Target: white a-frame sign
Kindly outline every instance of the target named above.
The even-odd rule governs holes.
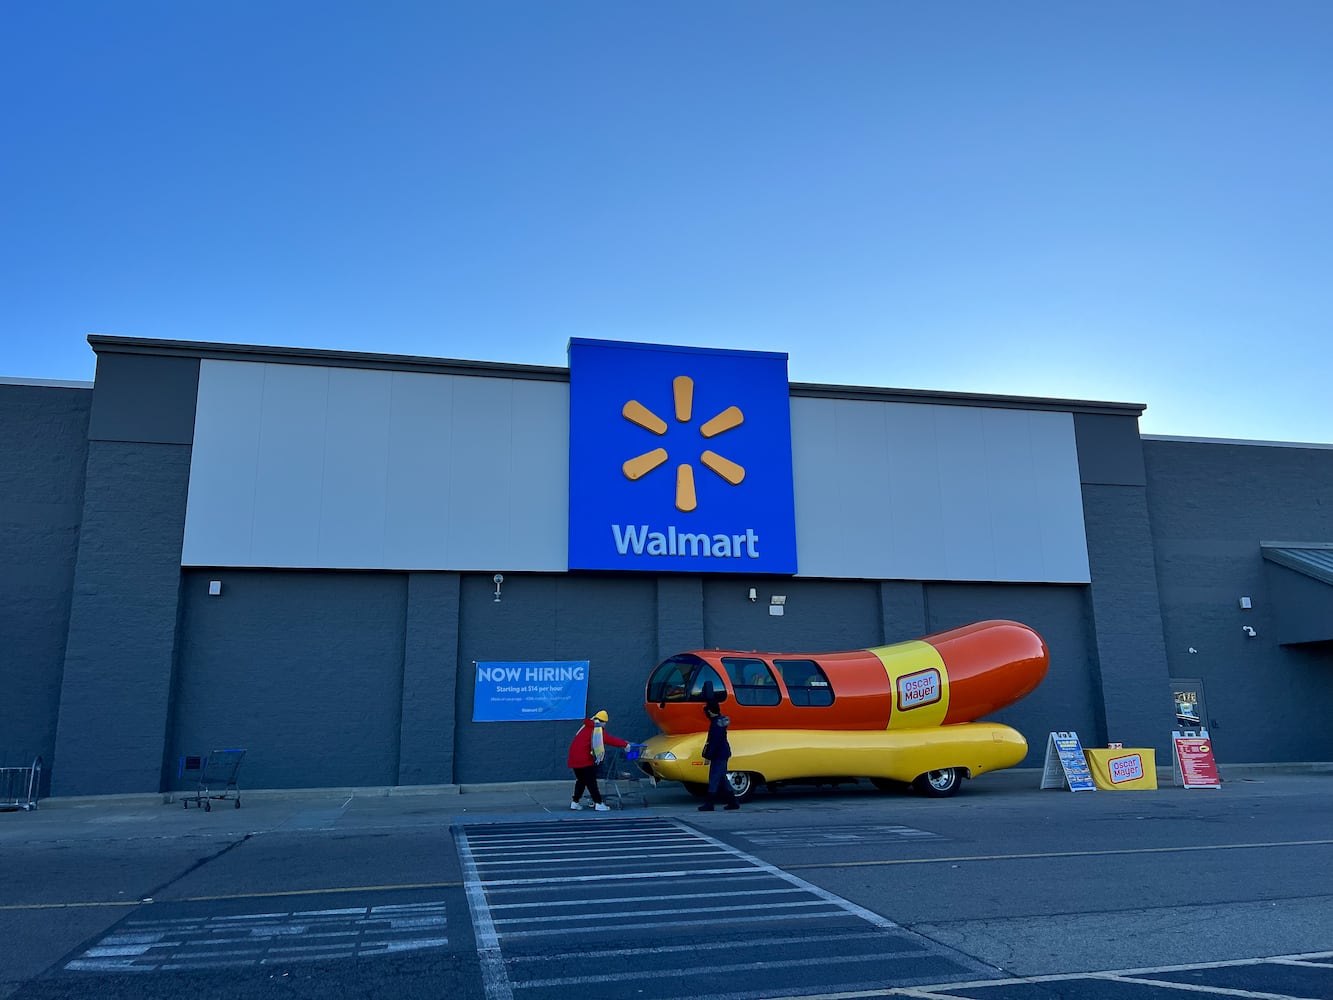
[[[1053,732],[1049,734],[1041,784],[1042,789],[1053,788],[1062,789],[1066,787],[1072,791],[1097,790],[1077,733],[1071,732]]]

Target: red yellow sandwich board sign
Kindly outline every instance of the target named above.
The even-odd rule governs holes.
[[[1213,755],[1211,743],[1207,730],[1194,731],[1174,731],[1172,735],[1174,764],[1173,768],[1177,784],[1185,788],[1221,788],[1221,781]]]

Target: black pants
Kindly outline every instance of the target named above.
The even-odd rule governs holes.
[[[711,804],[733,804],[737,801],[731,785],[727,778],[729,759],[709,760],[709,773],[708,794],[705,802]]]
[[[597,766],[593,764],[573,769],[576,779],[573,795],[573,802],[579,802],[586,788],[595,804],[601,804],[602,798],[596,777]]]

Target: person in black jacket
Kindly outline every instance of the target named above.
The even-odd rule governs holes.
[[[702,754],[709,762],[709,775],[708,794],[705,803],[699,807],[699,811],[714,811],[717,802],[725,802],[724,809],[731,810],[739,809],[739,805],[727,776],[729,759],[732,754],[727,733],[730,720],[721,711],[718,699],[709,696],[705,704],[705,713],[709,721],[709,728]]]

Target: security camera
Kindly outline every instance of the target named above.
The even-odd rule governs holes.
[[[1252,627],[1247,625],[1242,627],[1242,629],[1245,634],[1250,637],[1256,637],[1258,632]]]
[[[503,583],[504,578],[502,574],[496,573],[493,578],[493,582],[498,585]]]

